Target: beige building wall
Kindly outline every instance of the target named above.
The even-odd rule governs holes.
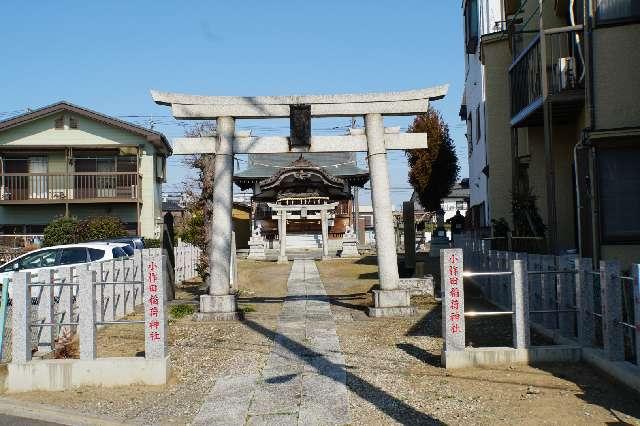
[[[607,129],[640,126],[640,24],[596,28],[593,34],[593,43],[595,124],[596,129]]]
[[[156,220],[162,217],[161,206],[161,198],[162,182],[156,178],[156,151],[154,146],[143,137],[124,130],[109,126],[82,116],[71,114],[66,115],[77,119],[79,123],[78,129],[54,129],[54,120],[62,114],[55,114],[0,132],[0,150],[3,146],[15,148],[42,148],[43,155],[47,155],[46,148],[56,147],[60,148],[65,147],[86,148],[93,147],[106,148],[111,147],[136,146],[141,148],[141,155],[139,163],[139,169],[142,176],[140,224],[142,236],[149,238],[160,238],[160,228]],[[54,217],[64,213],[64,205],[60,206],[48,204],[23,206],[0,205],[0,223],[11,224],[46,224]],[[49,155],[49,173],[67,171],[63,151]],[[136,205],[132,202],[129,206],[113,210],[130,219],[133,212],[135,222]],[[71,203],[71,213],[80,216],[80,212],[88,210]],[[37,155],[37,151],[31,151],[30,155]],[[96,203],[97,207],[109,203]],[[103,212],[103,206],[98,209]]]
[[[510,129],[510,95],[508,69],[511,63],[511,54],[507,38],[498,36],[491,39],[483,40],[482,51],[482,58],[485,69],[485,111],[487,158],[490,166],[488,184],[488,196],[490,212],[490,219],[505,218],[512,227],[511,191],[512,185],[512,155]]]
[[[559,250],[577,249],[576,234],[575,200],[573,166],[573,148],[580,140],[584,114],[580,113],[576,118],[574,123],[569,125],[555,125],[553,133],[553,152],[556,187],[556,207],[558,244]],[[527,133],[527,139],[530,158],[528,171],[530,187],[537,198],[536,205],[545,225],[549,224],[547,208],[546,186],[547,178],[544,144],[543,127],[529,127]]]

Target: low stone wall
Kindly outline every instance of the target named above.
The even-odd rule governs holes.
[[[400,289],[409,290],[411,296],[420,295],[424,295],[435,296],[433,276],[429,275],[421,278],[400,278]]]

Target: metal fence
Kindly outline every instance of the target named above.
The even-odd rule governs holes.
[[[56,340],[61,333],[62,328],[68,328],[75,332],[78,326],[80,309],[78,297],[81,284],[80,275],[82,271],[95,271],[97,279],[95,304],[97,312],[96,319],[96,326],[118,323],[126,316],[134,312],[135,307],[143,303],[143,280],[142,276],[143,256],[160,255],[159,249],[137,250],[132,258],[124,258],[108,261],[88,263],[82,266],[30,271],[21,273],[15,273],[2,284],[10,289],[6,307],[5,331],[2,344],[2,361],[11,361],[12,351],[14,316],[15,307],[13,301],[16,292],[21,290],[22,285],[29,288],[28,292],[30,321],[29,328],[29,345],[33,353],[46,354],[54,349]],[[20,279],[27,280],[24,284],[18,283]]]
[[[515,315],[514,293],[519,285],[524,285],[527,309],[526,318],[534,328],[552,336],[573,340],[586,347],[602,348],[607,358],[613,361],[627,361],[640,366],[640,264],[633,264],[629,272],[623,273],[618,261],[600,261],[597,270],[592,268],[592,260],[574,255],[554,256],[491,250],[486,240],[462,239],[457,241],[463,250],[465,270],[463,275],[481,290],[485,298],[499,309],[493,313],[479,313],[474,315]],[[521,261],[523,278],[521,283],[514,280],[514,268],[517,261]]]

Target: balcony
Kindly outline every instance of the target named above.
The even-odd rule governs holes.
[[[522,52],[517,55],[509,69],[509,74],[511,93],[511,123],[512,127],[539,126],[543,125],[543,94],[542,71],[544,66],[547,78],[548,86],[547,100],[554,105],[551,109],[553,122],[559,124],[569,122],[583,106],[584,98],[584,73],[581,38],[582,26],[569,27],[546,30],[545,35],[546,58],[543,62],[540,35],[536,36]],[[514,40],[513,45],[518,45]]]
[[[92,203],[115,202],[138,202],[141,198],[140,184],[142,180],[140,174],[128,172],[93,172],[89,173],[8,173],[0,174],[0,205],[13,204],[41,204],[64,203]]]

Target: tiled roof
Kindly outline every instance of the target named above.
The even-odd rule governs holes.
[[[279,171],[284,167],[288,167],[295,161],[299,159],[301,154],[297,153],[285,153],[276,155],[262,154],[249,154],[249,166],[244,170],[240,171],[235,174],[236,178],[253,179],[261,179],[270,177]],[[366,169],[359,168],[355,163],[356,158],[354,153],[305,153],[301,156],[315,165],[322,167],[327,173],[336,176],[366,175],[370,172]]]

